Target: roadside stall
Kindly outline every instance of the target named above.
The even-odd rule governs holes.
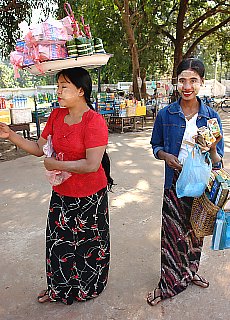
[[[124,99],[123,97],[119,97],[117,93],[111,92],[104,92],[102,93],[98,93],[97,98],[97,111],[102,114],[105,118],[107,122],[108,126],[111,131],[116,131],[118,130],[124,133],[124,129],[131,130],[136,130],[139,128],[144,129],[144,122],[146,114],[146,108],[144,100],[140,101],[136,101],[135,99]]]
[[[13,100],[13,104],[11,110],[10,108],[11,119],[11,123],[10,128],[14,131],[23,131],[23,136],[26,138],[30,139],[30,124],[32,121],[32,117],[31,108],[27,106],[27,98],[23,97],[15,97]]]
[[[36,118],[35,103],[37,106],[37,111],[39,123],[46,121],[52,109],[57,104],[56,85],[48,85],[46,86],[39,86],[23,88],[15,87],[17,88],[4,88],[0,89],[0,116],[2,121],[9,125],[12,130],[17,131],[22,131],[24,137],[30,139],[32,138],[31,132],[31,123],[36,123]]]
[[[112,130],[121,130],[121,133],[124,133],[124,129],[135,130],[135,131],[139,128],[143,129],[144,127],[144,122],[146,114],[146,107],[144,103],[144,100],[140,101],[137,101],[133,99],[132,100],[128,99],[126,99],[120,103],[119,108],[115,114],[111,116],[110,115],[109,124],[109,128]]]
[[[30,137],[30,124],[32,121],[31,109],[32,108],[28,107],[28,103],[27,98],[21,95],[16,95],[11,99],[6,99],[6,97],[0,97],[0,121],[5,123],[8,124],[13,131],[22,131],[24,137],[29,139]]]

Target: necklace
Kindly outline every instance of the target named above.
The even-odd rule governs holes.
[[[190,118],[188,117],[192,116],[196,114],[196,112],[194,112],[188,115],[184,115],[185,117],[186,118]]]
[[[189,106],[192,107],[194,109],[196,109],[196,111],[194,111],[191,113],[187,115],[185,115],[183,108],[183,106],[181,106],[183,114],[184,114],[185,119],[193,117],[197,112],[198,114],[199,108],[199,103],[200,102],[196,101],[193,106]],[[186,107],[185,105],[184,107]],[[190,111],[189,109],[188,111]]]

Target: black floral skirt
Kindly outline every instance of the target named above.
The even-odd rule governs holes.
[[[195,235],[190,222],[191,211],[193,200],[191,197],[187,197],[177,198],[175,186],[178,174],[175,174],[172,187],[168,190],[164,191],[162,214],[161,250],[161,278],[159,283],[159,287],[161,290],[163,299],[171,297],[185,290],[197,271],[198,271],[203,243],[203,238],[197,238]]]
[[[90,196],[82,198],[77,198],[62,196],[53,191],[51,199],[47,223],[46,238],[46,264],[48,291],[51,301],[60,301],[66,304],[72,304],[74,300],[83,301],[96,297],[102,292],[107,283],[109,267],[110,255],[109,219],[108,210],[108,200],[107,189],[105,188]]]

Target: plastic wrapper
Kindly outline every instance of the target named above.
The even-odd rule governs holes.
[[[67,32],[68,36],[68,40],[71,40],[73,35],[73,31],[71,19],[69,16],[67,16],[62,19],[61,20],[61,21],[65,28]]]
[[[42,27],[42,36],[44,40],[48,40],[57,41],[63,40],[65,41],[69,40],[68,32],[67,31],[64,25],[61,20],[56,20],[52,18],[48,18],[47,20],[41,23]]]
[[[22,66],[29,65],[33,64],[34,63],[32,59],[31,48],[29,48],[24,40],[18,39],[20,40],[17,40],[15,48],[16,50],[16,52],[20,52],[23,53],[23,61]]]
[[[16,43],[16,48],[15,46],[16,51],[11,52],[10,55],[10,61],[13,66],[14,70],[14,74],[15,78],[19,78],[20,77],[18,71],[18,69],[23,67],[24,66],[33,64],[34,62],[33,58],[30,51],[31,51],[30,48],[28,48],[24,40],[20,40],[19,38]]]
[[[49,182],[52,186],[56,186],[61,184],[65,181],[72,176],[72,174],[68,172],[56,170],[51,170],[53,171],[46,170],[46,176]],[[56,155],[52,144],[52,137],[49,135],[47,139],[47,143],[43,146],[43,150],[44,154],[48,157],[56,156],[56,159],[60,161],[63,161],[63,153],[58,153],[60,154]]]
[[[75,18],[74,13],[72,9],[70,4],[67,2],[65,2],[64,5],[64,9],[66,12],[71,22],[72,33],[74,38],[76,38],[84,36],[84,33],[82,32],[80,27],[79,24]]]
[[[216,141],[216,139],[211,131],[208,127],[203,126],[203,127],[198,128],[197,135],[195,138],[195,142],[199,145],[206,150],[209,150],[210,146]]]
[[[42,72],[42,70],[40,67],[40,62],[53,60],[64,59],[68,57],[67,49],[65,45],[65,41],[60,40],[53,43],[49,41],[44,41],[36,43],[30,32],[26,36],[26,41],[18,40],[16,47],[17,51],[11,52],[10,57],[10,61],[14,68],[15,78],[19,77],[18,69],[30,65],[36,64],[37,68]]]
[[[98,38],[94,38],[94,43],[95,53],[105,53],[105,51],[103,45],[102,39]]]
[[[70,39],[70,35],[68,34],[69,30],[69,28],[67,32],[66,25],[67,27],[67,23],[66,19],[64,24],[61,20],[56,20],[52,18],[48,18],[48,19],[41,23],[35,24],[28,26],[27,31],[24,35],[24,38],[26,42],[35,43],[40,43],[43,41],[47,42],[50,41],[51,43],[55,41],[64,41],[64,42]],[[19,27],[24,28],[25,28],[25,24],[20,24]]]
[[[14,77],[16,78],[20,78],[20,76],[18,70],[20,68],[23,66],[24,54],[22,52],[18,51],[14,51],[10,53],[10,62],[13,66],[14,70]]]
[[[18,39],[15,46],[15,50],[19,52],[24,52],[25,48],[25,41],[20,39]]]
[[[66,47],[65,46],[61,44],[56,43],[54,44],[49,44],[43,45],[45,44],[39,44],[36,48],[38,52],[38,58],[40,62],[49,60],[62,59],[66,58],[68,56]]]
[[[84,28],[86,38],[87,37],[88,38],[92,38],[91,30],[90,29],[90,25],[89,24],[85,24],[84,18],[85,17],[81,16],[81,20]]]
[[[217,118],[214,118],[207,120],[207,123],[208,127],[214,136],[216,138],[220,136],[220,129],[219,124]]]

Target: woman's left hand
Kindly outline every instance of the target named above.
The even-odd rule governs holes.
[[[58,165],[61,163],[54,157],[46,157],[44,160],[44,164],[45,168],[49,171],[56,170],[61,170],[58,167]]]
[[[195,140],[195,141],[198,145],[202,153],[203,152],[208,152],[206,151],[212,152],[210,153],[216,152],[216,146],[220,140],[221,140],[223,136],[221,134],[217,137],[216,138],[215,142],[214,142],[210,145],[209,146],[202,144],[197,141],[197,136],[194,136]]]
[[[220,140],[221,140],[223,136],[220,134],[217,138],[216,136],[216,141],[213,143],[212,144],[210,147],[210,151],[213,150],[217,149],[216,148],[216,146]]]
[[[217,152],[216,146],[221,139],[222,139],[222,135],[220,134],[221,135],[217,137],[215,142],[210,146],[210,151],[209,149],[211,160],[212,158],[212,163],[216,163],[221,161],[221,157],[220,156]]]

